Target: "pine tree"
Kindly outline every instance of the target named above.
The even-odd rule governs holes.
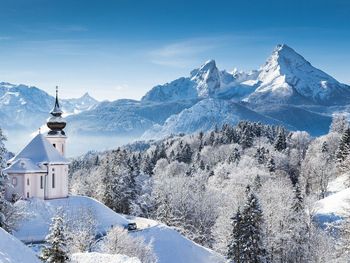
[[[234,261],[236,263],[241,263],[243,262],[241,256],[243,252],[242,245],[242,239],[243,235],[242,231],[243,229],[242,222],[242,218],[239,206],[237,212],[235,215],[232,219],[232,225],[233,227],[231,235],[231,241],[228,246],[228,249],[227,258]]]
[[[350,152],[350,128],[347,128],[343,133],[339,145],[337,153],[337,159],[340,163],[344,161],[349,154]]]
[[[1,128],[0,131],[0,227],[1,227],[5,230],[10,233],[14,227],[17,215],[16,209],[12,204],[12,203],[6,200],[5,195],[5,190],[7,186],[8,180],[7,176],[1,171],[5,166],[5,160],[6,160],[5,156],[7,152],[4,143],[6,141],[6,137],[3,134]]]
[[[245,149],[251,147],[253,145],[254,135],[252,128],[248,125],[244,125],[243,128],[240,140],[240,143],[243,149]]]
[[[275,144],[274,146],[276,150],[281,152],[282,151],[287,148],[286,137],[285,132],[283,128],[280,128],[278,132],[277,138],[275,142]]]
[[[290,244],[288,248],[289,252],[287,256],[289,260],[287,261],[290,262],[300,263],[307,262],[307,249],[309,228],[308,227],[308,219],[304,209],[304,199],[298,183],[294,187],[294,197],[291,208],[291,214],[289,218],[289,232],[291,233]]]
[[[242,248],[241,258],[241,262],[258,263],[263,263],[267,262],[266,250],[264,246],[263,221],[263,216],[257,196],[247,187],[247,199],[246,203],[242,212],[242,233],[240,237]]]
[[[68,251],[66,247],[66,239],[62,216],[57,215],[52,218],[52,223],[50,227],[50,231],[46,238],[47,245],[42,251],[40,258],[43,262],[54,263],[64,263],[69,261]]]

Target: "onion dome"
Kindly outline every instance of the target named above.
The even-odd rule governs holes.
[[[58,99],[58,87],[56,87],[56,96],[55,103],[54,107],[50,113],[52,116],[48,119],[47,124],[47,125],[50,130],[48,133],[50,135],[65,135],[65,133],[63,130],[66,126],[66,122],[64,118],[62,116],[63,112],[60,107]]]

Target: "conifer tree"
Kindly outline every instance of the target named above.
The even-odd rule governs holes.
[[[290,244],[288,248],[289,254],[287,255],[289,262],[293,262],[298,263],[307,262],[307,256],[308,233],[309,232],[307,216],[304,209],[304,199],[298,182],[294,187],[294,196],[292,205],[291,210],[291,214],[289,220],[289,230],[291,234],[291,240]]]
[[[242,239],[243,235],[242,230],[243,232],[242,225],[242,217],[239,206],[237,212],[235,215],[232,219],[232,225],[233,227],[231,235],[231,241],[228,246],[228,249],[227,258],[234,261],[236,263],[241,263],[243,262],[241,256],[243,252],[242,245]]]
[[[277,135],[277,140],[276,138],[275,144],[274,146],[276,150],[281,152],[282,151],[287,148],[286,137],[285,132],[283,128],[280,128]]]
[[[47,245],[42,251],[40,258],[43,262],[54,263],[64,263],[69,261],[68,251],[66,245],[66,239],[62,216],[57,215],[52,218],[52,223],[50,227],[50,231],[46,238]]]
[[[5,166],[5,160],[6,160],[5,156],[7,152],[4,143],[6,141],[6,137],[3,134],[1,128],[0,129],[0,227],[1,227],[8,232],[11,233],[16,223],[18,217],[20,217],[20,214],[13,205],[12,203],[5,199],[5,190],[7,186],[8,182],[8,178],[7,178],[6,174],[2,173],[2,170]]]
[[[242,232],[240,236],[242,250],[241,257],[241,262],[259,263],[263,263],[267,262],[266,250],[264,246],[263,221],[263,216],[257,196],[247,187],[247,200],[244,206],[242,213]]]
[[[348,128],[343,132],[339,145],[337,155],[337,159],[340,163],[344,161],[349,154],[350,152],[350,128]]]

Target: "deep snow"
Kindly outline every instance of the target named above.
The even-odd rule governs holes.
[[[101,203],[91,198],[80,196],[70,196],[69,198],[49,200],[32,199],[28,201],[20,201],[15,204],[23,207],[32,214],[22,221],[18,230],[13,234],[22,241],[28,242],[45,240],[44,239],[47,234],[51,218],[60,206],[68,216],[74,216],[74,212],[82,208],[89,209],[92,211],[98,224],[98,232],[105,233],[112,226],[124,226],[131,221],[136,223],[140,227],[139,231],[133,232],[132,235],[144,237],[147,242],[152,240],[155,253],[159,259],[158,263],[195,263],[199,262],[206,263],[214,263],[225,262],[224,258],[212,251],[196,244],[183,236],[173,229],[150,219],[125,216],[116,213]]]
[[[0,263],[37,263],[41,262],[39,260],[30,248],[26,247],[23,243],[5,231],[1,228],[0,229]]]

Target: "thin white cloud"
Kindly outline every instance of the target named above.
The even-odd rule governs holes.
[[[65,26],[59,26],[53,27],[53,29],[58,31],[65,32],[84,32],[88,31],[87,27],[80,25],[69,25]]]
[[[9,40],[12,38],[8,36],[0,36],[0,41],[4,41]]]
[[[211,50],[218,48],[228,42],[229,37],[214,37],[212,38],[197,38],[189,39],[165,45],[149,52],[149,56],[152,63],[160,65],[170,66],[177,67],[186,67],[190,65],[195,61],[197,61],[197,57],[202,54],[206,53]]]

